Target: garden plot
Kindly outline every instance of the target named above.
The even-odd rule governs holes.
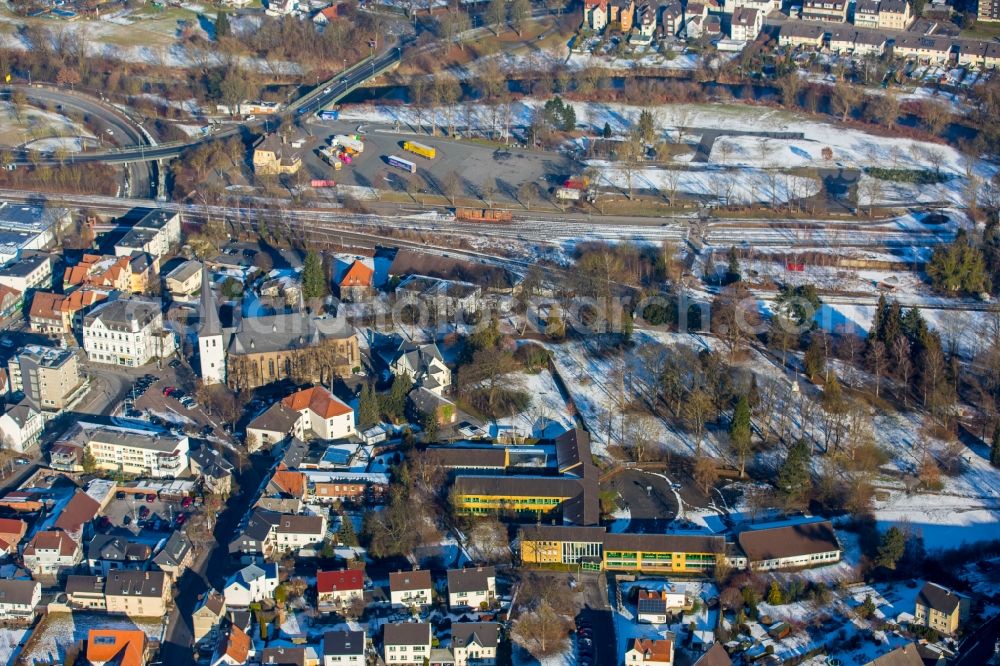
[[[531,403],[528,409],[509,417],[505,417],[490,423],[490,436],[495,438],[500,432],[512,432],[519,437],[536,438],[550,438],[558,436],[574,427],[573,417],[552,376],[548,369],[534,374],[522,372],[509,375],[510,386],[522,389],[531,397]]]
[[[163,618],[130,618],[113,616],[105,614],[77,613],[49,614],[37,630],[30,648],[20,655],[26,663],[33,664],[38,662],[51,663],[63,663],[67,649],[75,643],[86,639],[88,632],[93,629],[141,630],[151,639],[160,640],[163,632]]]

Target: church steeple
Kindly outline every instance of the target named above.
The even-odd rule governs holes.
[[[208,274],[207,268],[203,265],[202,270],[202,276],[200,300],[199,315],[199,326],[198,333],[199,337],[207,336],[222,335],[222,329],[218,314],[218,309],[215,300]]]
[[[199,312],[198,341],[200,372],[202,378],[206,384],[224,383],[226,379],[226,351],[224,347],[222,326],[219,318],[218,311],[207,270],[203,265],[202,272],[202,281]]]

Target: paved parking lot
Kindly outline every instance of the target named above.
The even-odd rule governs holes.
[[[178,501],[169,502],[158,499],[152,502],[145,501],[144,496],[126,492],[126,499],[113,499],[103,513],[110,519],[113,527],[112,533],[139,535],[153,539],[157,539],[173,531],[175,518],[178,513],[185,513],[189,519],[193,507],[184,510]],[[160,530],[154,529],[157,518],[163,523]],[[143,527],[138,526],[139,520],[144,523]],[[126,515],[129,520],[126,526]]]
[[[664,532],[668,524],[676,518],[678,506],[675,492],[664,477],[637,470],[624,470],[607,482],[620,496],[619,502],[630,511],[631,518],[627,531],[649,533]]]
[[[417,188],[432,194],[444,194],[444,181],[451,172],[457,173],[461,181],[460,196],[478,197],[487,182],[495,190],[494,201],[515,202],[517,190],[523,182],[534,182],[546,190],[561,183],[563,179],[581,169],[574,161],[559,154],[512,149],[500,150],[490,146],[404,132],[397,133],[392,127],[365,125],[365,151],[338,172],[324,162],[316,152],[334,134],[354,134],[359,124],[345,122],[310,123],[314,137],[302,148],[303,162],[310,179],[333,179],[338,183],[406,192],[408,174],[387,164],[387,155],[397,155],[417,164],[417,174],[413,180]],[[437,149],[437,157],[432,161],[402,150],[402,142],[414,140]]]

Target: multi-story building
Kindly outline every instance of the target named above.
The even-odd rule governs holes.
[[[322,612],[336,611],[350,605],[353,601],[363,598],[364,588],[364,575],[361,570],[353,569],[347,569],[338,571],[321,571],[317,572],[316,586],[317,590],[317,607]]]
[[[50,255],[42,253],[38,253],[23,257],[0,268],[0,284],[24,293],[34,290],[44,290],[52,288],[53,267],[53,261]]]
[[[738,544],[746,555],[749,568],[753,570],[765,571],[778,569],[816,566],[834,563],[840,560],[842,551],[833,526],[829,521],[821,520],[813,522],[802,522],[791,525],[784,525],[773,527],[764,526],[740,532],[737,538]]]
[[[226,614],[227,608],[225,598],[222,594],[212,588],[199,599],[192,614],[192,635],[194,644],[211,643],[217,640],[219,626]]]
[[[110,289],[130,293],[142,293],[148,288],[157,271],[157,263],[149,254],[136,252],[128,256],[109,256],[85,254],[78,264],[65,268],[63,279],[63,288],[67,292],[76,287],[86,286]]]
[[[894,41],[892,49],[892,56],[899,58],[915,58],[923,62],[942,64],[951,63],[955,49],[955,41],[951,38],[943,36],[924,35],[908,33],[897,37]]]
[[[22,624],[30,623],[35,619],[36,609],[39,605],[41,600],[41,585],[38,581],[0,579],[0,621]]]
[[[492,666],[496,663],[497,649],[499,642],[499,625],[495,623],[477,622],[457,622],[452,624],[452,655],[454,659],[454,666]]]
[[[158,478],[172,478],[181,475],[188,467],[189,438],[185,435],[176,435],[169,432],[78,422],[70,432],[60,442],[65,444],[74,443],[91,456],[96,468],[134,476]],[[53,467],[58,468],[57,461],[52,458]]]
[[[857,0],[854,15],[854,24],[859,27],[874,29],[879,28],[879,10],[880,0]]]
[[[133,367],[139,367],[153,360],[167,357],[175,351],[175,338],[173,333],[164,329],[162,313],[158,302],[140,299],[120,299],[98,305],[83,317],[83,345],[90,361]]]
[[[171,599],[171,580],[163,571],[141,571],[119,570],[110,573],[105,580],[105,599],[108,613],[120,613],[132,617],[164,617],[167,612],[167,607]]]
[[[254,148],[253,159],[253,166],[255,173],[262,175],[274,175],[293,174],[297,173],[302,163],[299,151],[286,142],[284,137],[272,134],[260,139]]]
[[[388,623],[383,626],[383,660],[387,666],[396,665],[404,666],[424,664],[429,659],[431,644],[431,628],[429,623]]]
[[[46,577],[57,577],[75,568],[82,560],[82,551],[79,544],[66,533],[60,530],[38,531],[25,547],[22,556],[25,568],[35,576]]]
[[[25,535],[27,531],[27,523],[18,519],[4,518],[0,518],[0,555],[9,555],[17,552],[18,546]]]
[[[738,7],[732,15],[731,28],[731,39],[738,41],[754,41],[761,30],[763,15],[758,9],[750,7]]]
[[[544,476],[504,476],[462,475],[455,478],[453,486],[453,496],[456,509],[460,512],[476,515],[504,513],[509,514],[532,515],[540,518],[561,512],[566,508],[573,508],[587,503],[583,497],[586,493],[585,484],[575,478]],[[571,521],[578,524],[592,524],[597,522],[596,515]]]
[[[361,302],[371,297],[374,291],[374,269],[360,259],[355,259],[337,282],[340,299],[355,302]]]
[[[679,0],[668,0],[659,6],[659,23],[661,35],[672,37],[677,35],[682,27],[684,12],[683,8]]]
[[[49,335],[66,336],[71,334],[75,326],[79,324],[81,311],[108,298],[110,292],[84,287],[65,295],[41,291],[35,292],[31,300],[29,311],[29,322],[32,331]]]
[[[61,349],[30,344],[22,349],[8,361],[8,373],[11,391],[21,391],[31,403],[44,412],[59,412],[66,408],[81,396],[87,385],[81,372],[78,353],[70,349]]]
[[[321,544],[325,538],[327,523],[324,515],[306,515],[284,514],[262,508],[255,508],[245,526],[229,545],[230,554],[247,562],[260,561],[273,558],[287,552]]]
[[[979,21],[990,22],[995,22],[1000,21],[1000,0],[978,0],[977,17]]]
[[[19,202],[3,201],[0,205],[0,263],[6,263],[15,259],[27,250],[41,250],[49,247],[55,238],[57,231],[72,222],[69,209],[34,205]]]
[[[913,12],[913,7],[909,0],[880,0],[877,26],[879,29],[904,30],[908,29],[915,19]]]
[[[174,531],[160,550],[152,559],[152,563],[158,568],[171,576],[172,580],[177,581],[186,569],[192,563],[194,556],[194,551],[192,542],[183,531]]]
[[[67,594],[67,603],[71,609],[92,610],[106,611],[106,599],[104,593],[104,578],[100,576],[88,575],[68,575],[63,591]]]
[[[496,598],[496,572],[493,566],[458,569],[451,569],[447,571],[448,599],[450,609],[463,608],[469,608],[476,609],[488,607]]]
[[[323,639],[323,651],[322,666],[359,666],[365,662],[366,646],[366,637],[364,631],[337,630],[325,632]]]
[[[804,0],[802,4],[802,19],[807,20],[830,22],[846,22],[848,4],[847,0]]]
[[[87,546],[87,564],[91,574],[96,575],[106,576],[112,571],[129,569],[134,570],[141,570],[145,569],[152,555],[152,549],[149,544],[128,540],[120,536],[108,534],[97,534]]]
[[[172,247],[180,243],[182,219],[179,213],[156,209],[149,212],[132,227],[115,245],[115,255],[120,256],[131,256],[134,252],[147,253],[158,261],[169,252]]]
[[[825,31],[823,27],[815,24],[794,22],[787,22],[781,25],[779,36],[779,45],[796,48],[801,47],[817,50],[822,47]]]
[[[927,627],[947,636],[951,636],[957,633],[962,622],[968,618],[970,605],[968,597],[959,594],[945,587],[932,582],[926,582],[915,600],[914,623]]]
[[[86,640],[85,659],[87,663],[96,666],[104,666],[114,664],[120,666],[146,666],[149,658],[149,650],[148,637],[144,631],[136,629],[131,630],[119,629],[92,629],[88,632]]]
[[[321,386],[317,386],[301,390],[281,400],[283,406],[298,413],[300,417],[294,428],[294,434],[301,439],[313,436],[323,439],[340,439],[356,435],[354,411],[350,406],[337,398],[328,390]]]
[[[390,590],[390,600],[393,605],[407,606],[426,605],[431,603],[432,597],[432,582],[430,572],[426,570],[415,570],[411,571],[391,572],[389,576]]]
[[[233,574],[226,582],[223,593],[227,607],[245,609],[251,604],[260,602],[273,597],[274,591],[279,584],[278,568],[276,562],[266,564],[251,564]]]
[[[17,403],[4,406],[2,415],[0,415],[0,440],[5,448],[22,454],[37,443],[44,427],[44,417],[31,401],[26,398]]]
[[[390,364],[390,370],[394,376],[406,376],[417,386],[424,388],[440,396],[450,386],[452,381],[451,372],[445,363],[442,354],[435,343],[419,344],[407,341],[402,341],[396,351]]]

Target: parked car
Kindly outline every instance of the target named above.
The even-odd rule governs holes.
[[[150,493],[145,496],[145,500],[147,503],[151,503],[155,502],[157,498],[156,494]]]
[[[180,364],[181,364],[179,360],[175,358],[175,359],[171,360],[168,365],[172,368],[176,368],[180,366]]]
[[[150,513],[149,507],[143,506],[139,508],[138,514],[140,518],[144,519],[148,517]]]
[[[122,491],[118,491],[116,494],[116,499],[119,500],[125,500],[126,498],[126,493]]]
[[[182,500],[181,505],[184,509],[190,507],[193,503],[193,499],[190,497],[186,497]]]
[[[174,523],[178,527],[182,526],[186,520],[186,514],[182,513],[178,513],[175,517]]]
[[[122,521],[124,523],[122,524],[126,526],[130,524],[132,520],[131,516],[126,514],[125,516],[124,514]]]
[[[163,388],[163,394],[166,398],[167,397],[171,396],[177,389],[174,387],[170,386]]]

